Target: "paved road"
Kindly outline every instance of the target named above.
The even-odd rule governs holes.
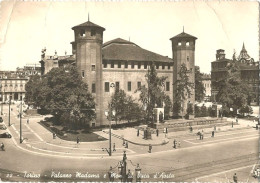
[[[110,166],[114,167],[114,172],[118,172],[118,163],[122,158],[122,153],[125,148],[121,145],[122,141],[116,138],[112,138],[117,145],[117,150],[111,158],[100,148],[107,147],[107,141],[95,143],[82,143],[78,146],[73,142],[66,142],[57,139],[53,140],[51,135],[36,122],[40,119],[30,119],[30,124],[26,125],[26,120],[23,121],[24,137],[29,139],[24,143],[19,145],[19,137],[17,133],[19,129],[19,119],[16,118],[16,112],[14,108],[11,119],[13,125],[7,129],[13,134],[14,138],[10,139],[0,139],[6,144],[6,152],[1,152],[0,161],[0,177],[4,180],[14,181],[47,180],[61,181],[70,180],[95,181],[107,181],[107,172]],[[232,170],[236,171],[237,168],[245,167],[246,173],[237,172],[239,179],[254,181],[247,169],[252,167],[257,163],[258,157],[258,131],[252,128],[236,129],[237,130],[216,133],[214,138],[210,137],[210,134],[205,134],[204,141],[200,140],[193,134],[185,134],[177,139],[181,141],[181,147],[176,149],[172,149],[172,143],[162,146],[153,147],[152,154],[147,152],[147,147],[129,144],[129,150],[127,150],[127,163],[129,169],[133,170],[138,162],[140,164],[144,181],[204,181],[216,179],[225,172]],[[7,125],[7,116],[4,116],[5,122]],[[41,178],[35,178],[40,174]],[[227,178],[230,179],[229,173]],[[63,178],[67,176],[71,178]],[[221,176],[218,180],[222,180]]]

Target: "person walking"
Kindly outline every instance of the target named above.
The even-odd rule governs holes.
[[[238,123],[238,118],[236,116],[235,120],[236,118],[236,123]]]
[[[233,179],[234,183],[237,183],[238,181],[238,179],[236,173],[233,175]]]
[[[27,120],[27,124],[29,124],[29,117]]]
[[[113,151],[116,151],[115,143],[113,143]]]
[[[232,129],[233,127],[233,120],[232,122]]]
[[[156,132],[157,138],[159,135],[159,131],[157,127]]]
[[[178,147],[176,146],[177,142],[176,139],[174,139],[173,144],[173,148],[176,149]]]
[[[125,146],[125,148],[128,148],[128,141],[126,141]]]
[[[77,139],[77,144],[79,144],[80,140],[78,136]]]
[[[211,138],[212,137],[214,137],[214,135],[215,131],[213,129],[212,134]]]
[[[214,125],[214,131],[216,131],[216,125]]]
[[[201,139],[202,141],[204,137],[204,133],[202,129],[201,135]]]
[[[139,129],[137,129],[137,136],[139,136]]]
[[[151,143],[150,145],[149,143],[149,151],[147,152],[151,153],[152,147]]]
[[[54,132],[53,134],[53,139],[57,138],[56,137],[56,134]]]

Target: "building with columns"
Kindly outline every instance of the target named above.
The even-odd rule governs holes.
[[[27,65],[22,68],[17,68],[16,71],[0,71],[0,101],[2,102],[6,102],[10,100],[15,101],[19,101],[25,97],[25,85],[29,79],[30,76],[35,75],[40,75],[41,73],[41,66],[38,64],[25,64]]]
[[[98,126],[108,124],[107,120],[104,113],[108,108],[108,104],[116,88],[124,90],[127,95],[133,96],[133,98],[138,99],[139,93],[135,91],[142,85],[147,85],[145,77],[152,62],[156,68],[158,76],[163,76],[167,77],[163,90],[171,99],[173,102],[173,96],[174,89],[173,84],[177,79],[177,73],[182,63],[184,63],[190,71],[191,82],[194,82],[194,62],[195,42],[196,38],[184,32],[170,39],[172,41],[173,59],[147,50],[140,47],[138,44],[119,38],[103,43],[103,34],[106,29],[89,21],[84,23],[73,27],[74,35],[74,40],[72,43],[72,55],[67,58],[59,59],[58,55],[53,62],[57,62],[55,67],[62,66],[62,63],[67,64],[75,64],[84,82],[88,84],[90,92],[94,95],[96,102],[96,112],[97,116],[96,121],[92,122],[91,126]],[[43,52],[41,61],[42,67],[42,73],[45,74],[51,69],[50,65],[52,64],[49,56],[45,56],[44,50]],[[194,92],[193,90],[193,95],[186,102],[194,103],[195,99]]]

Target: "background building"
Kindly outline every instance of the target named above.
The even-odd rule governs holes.
[[[245,48],[244,44],[243,43],[242,49],[237,59],[234,52],[233,59],[225,59],[225,51],[221,49],[217,50],[216,56],[216,60],[211,63],[211,73],[212,91],[212,95],[213,101],[217,102],[216,97],[218,91],[217,87],[216,82],[217,81],[227,76],[227,71],[226,67],[228,63],[234,60],[236,61],[239,67],[240,71],[240,77],[243,81],[244,82],[248,83],[252,88],[252,92],[251,94],[252,96],[249,102],[250,102],[251,105],[259,105],[259,62],[255,62],[254,59],[249,56]]]
[[[191,82],[194,82],[195,75],[194,70],[194,60],[195,42],[196,38],[184,32],[172,38],[173,59],[158,54],[144,49],[132,42],[119,38],[107,42],[103,44],[103,36],[104,28],[89,21],[84,23],[77,26],[73,27],[75,40],[71,42],[73,55],[62,58],[55,54],[55,57],[45,56],[46,49],[42,51],[42,58],[41,63],[42,69],[42,73],[45,74],[52,68],[61,66],[64,64],[75,64],[84,82],[88,84],[90,92],[95,96],[97,117],[96,121],[91,124],[91,126],[100,126],[108,123],[104,113],[108,108],[108,103],[111,99],[112,94],[114,93],[116,88],[124,90],[129,95],[136,99],[139,97],[139,93],[135,91],[142,85],[147,85],[145,75],[147,74],[149,67],[153,62],[156,67],[158,76],[166,76],[167,78],[163,89],[173,101],[173,84],[176,80],[177,74],[181,64],[185,63],[188,69],[190,70]],[[194,91],[190,99],[187,99],[186,106],[188,101],[194,104],[195,98]],[[176,65],[174,68],[174,61]]]
[[[202,83],[205,89],[205,94],[204,101],[210,101],[211,99],[211,75],[209,74],[203,74],[202,79]]]
[[[14,101],[16,101],[20,100],[25,97],[25,85],[27,82],[30,76],[35,75],[40,75],[41,73],[41,66],[38,64],[25,64],[27,65],[22,68],[17,68],[16,71],[0,71],[0,101],[5,102],[9,100],[10,98]]]

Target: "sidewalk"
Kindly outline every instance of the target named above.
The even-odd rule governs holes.
[[[165,134],[162,133],[161,132],[157,138],[156,134],[152,134],[152,139],[148,139],[148,140],[143,139],[143,134],[144,132],[140,130],[139,132],[139,136],[137,136],[137,129],[133,128],[124,128],[126,129],[111,130],[112,137],[116,137],[119,139],[123,139],[128,142],[136,145],[149,146],[149,145],[156,146],[168,144],[169,140],[166,136],[165,138]],[[104,137],[105,138],[109,138],[109,129],[107,129],[101,132],[94,132],[97,134]]]

